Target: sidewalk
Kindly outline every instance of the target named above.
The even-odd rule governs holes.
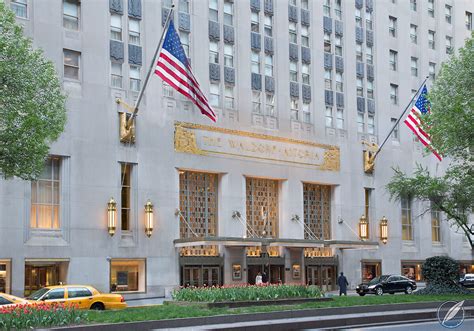
[[[170,298],[161,297],[157,298],[153,298],[135,299],[130,299],[126,300],[128,307],[140,307],[154,305],[162,305],[164,301],[173,300]]]

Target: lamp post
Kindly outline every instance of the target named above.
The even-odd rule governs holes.
[[[108,228],[108,232],[111,237],[115,234],[116,226],[116,202],[112,197],[107,204]]]
[[[153,208],[153,204],[148,200],[145,205],[145,234],[149,237],[151,236],[153,231],[154,225],[153,212],[154,214]]]
[[[359,238],[363,241],[367,240],[368,238],[368,223],[366,219],[365,215],[362,215],[359,221]]]
[[[384,215],[380,221],[380,240],[385,244],[387,243],[388,239],[388,221],[386,217]]]

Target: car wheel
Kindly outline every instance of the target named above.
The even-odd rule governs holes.
[[[383,295],[383,289],[381,287],[377,287],[375,291],[375,294],[380,296]]]
[[[92,310],[105,310],[105,307],[103,303],[97,302],[93,304],[90,308]]]
[[[365,293],[359,293],[360,296],[365,296]]]
[[[407,286],[407,287],[405,291],[406,294],[412,294],[413,290],[411,286]]]

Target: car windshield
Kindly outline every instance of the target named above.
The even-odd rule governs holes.
[[[44,294],[50,290],[49,288],[43,288],[35,292],[25,299],[32,300],[37,300],[41,298]]]
[[[378,276],[380,277],[376,277],[371,280],[368,284],[369,285],[374,285],[381,282],[382,281],[386,280],[389,277],[387,276]]]

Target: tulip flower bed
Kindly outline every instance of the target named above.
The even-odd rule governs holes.
[[[254,301],[297,298],[321,298],[323,293],[320,288],[316,286],[296,285],[276,285],[240,285],[216,287],[205,287],[193,288],[195,287],[182,288],[173,292],[173,299],[177,301],[198,302],[214,302],[237,301]]]
[[[18,330],[31,329],[41,327],[64,326],[74,324],[78,324],[85,321],[86,314],[73,307],[67,307],[63,305],[52,305],[39,304],[35,305],[19,305],[12,307],[0,307],[0,330]]]

